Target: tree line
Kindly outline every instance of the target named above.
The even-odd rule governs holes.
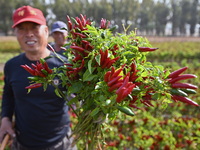
[[[77,17],[81,14],[85,15],[95,21],[96,25],[98,26],[100,22],[101,18],[111,21],[111,25],[118,25],[118,32],[122,32],[136,30],[139,34],[146,35],[169,36],[187,36],[185,35],[194,36],[196,32],[199,37],[200,31],[199,29],[200,17],[199,0],[36,0],[0,0],[0,33],[3,33],[4,35],[8,35],[12,34],[12,14],[15,9],[23,5],[30,5],[38,8],[42,10],[46,17],[49,28],[54,20],[59,20],[67,22],[66,17],[67,15],[71,17]]]

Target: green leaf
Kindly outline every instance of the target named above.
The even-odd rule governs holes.
[[[88,69],[90,74],[92,74],[92,69],[91,64],[92,66],[92,60],[89,60],[88,63]]]
[[[100,66],[100,64],[101,54],[100,56],[100,54],[96,56],[95,59]]]
[[[43,82],[43,87],[44,91],[46,91],[48,84],[46,81],[44,84]]]
[[[100,109],[101,108],[97,107],[93,110],[92,111],[90,114],[93,118],[100,110]]]
[[[90,73],[89,69],[87,70],[86,71],[83,75],[83,81],[90,81],[94,79],[97,75],[94,75]]]
[[[55,89],[55,93],[58,97],[62,98],[62,96],[60,94],[58,89]]]
[[[68,87],[68,89],[70,92],[71,93],[76,93],[80,91],[81,91],[81,90],[83,86],[84,85],[80,82],[76,82],[71,85],[73,86]]]

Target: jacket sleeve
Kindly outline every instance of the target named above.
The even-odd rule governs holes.
[[[2,106],[1,118],[5,117],[9,117],[11,120],[13,115],[14,109],[14,96],[11,85],[9,78],[9,67],[6,65],[5,64],[4,71],[4,86],[3,90],[2,103],[1,108]]]

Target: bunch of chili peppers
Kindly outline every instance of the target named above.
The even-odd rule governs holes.
[[[172,88],[170,92],[171,92],[171,97],[175,102],[180,101],[191,105],[198,106],[200,105],[198,104],[187,97],[189,93],[190,94],[196,94],[196,91],[195,91],[198,87],[195,85],[187,83],[183,83],[180,81],[188,79],[197,78],[197,76],[193,74],[181,74],[189,67],[184,67],[175,71],[170,74],[169,74],[168,78],[168,82],[169,82]]]
[[[113,29],[116,29],[116,26],[111,27],[111,23],[105,19],[101,19],[99,27],[95,27],[95,24],[85,16],[81,14],[80,17],[75,17],[75,18],[67,16],[69,35],[71,39],[70,46],[67,55],[70,61],[59,68],[63,74],[60,79],[63,82],[62,85],[69,90],[61,95],[65,96],[76,92],[77,96],[70,101],[68,105],[77,104],[75,112],[76,113],[78,122],[73,129],[73,132],[75,136],[75,143],[82,139],[89,149],[95,149],[100,145],[99,142],[103,140],[102,129],[104,120],[108,119],[112,119],[120,112],[133,116],[135,111],[136,111],[142,107],[153,107],[154,103],[158,103],[164,99],[170,94],[172,99],[176,102],[179,101],[192,105],[199,106],[197,103],[188,98],[188,94],[195,94],[196,92],[197,86],[187,83],[182,83],[181,80],[196,78],[196,76],[192,74],[181,74],[188,68],[186,67],[182,68],[171,73],[146,61],[145,55],[156,50],[159,48],[152,48],[146,39],[136,36],[135,32],[120,34],[112,33]],[[47,78],[49,74],[57,74],[53,70],[49,69],[46,62],[38,62],[36,66],[32,65],[32,68],[26,65],[21,66],[25,69],[33,76],[39,78]],[[38,87],[43,85],[45,83],[39,82]],[[37,85],[37,79],[35,80]],[[41,80],[45,82],[47,80]]]
[[[29,80],[33,81],[37,81],[48,76],[48,75],[53,73],[53,70],[49,68],[48,64],[47,63],[44,59],[41,58],[39,62],[38,60],[36,64],[33,64],[32,62],[31,67],[25,64],[26,65],[21,65],[22,69],[23,68],[30,73],[33,77],[28,77]],[[42,87],[43,84],[41,83],[35,83],[30,85],[24,88],[28,89],[32,89],[40,87]]]

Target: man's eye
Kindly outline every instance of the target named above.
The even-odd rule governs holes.
[[[40,27],[40,25],[35,23],[33,25],[34,30],[35,29],[36,29]]]

